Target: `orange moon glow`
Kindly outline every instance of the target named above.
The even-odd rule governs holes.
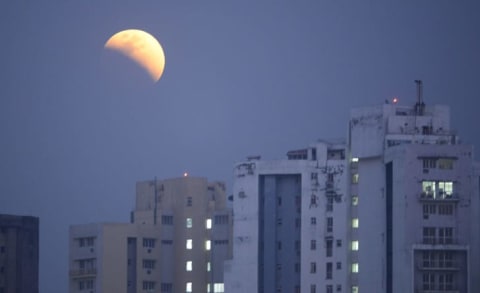
[[[117,51],[128,57],[146,70],[155,82],[159,80],[164,70],[165,62],[165,57],[164,52],[159,42],[151,35],[145,31],[134,29],[130,29],[128,30],[120,31],[109,38],[103,47]]]

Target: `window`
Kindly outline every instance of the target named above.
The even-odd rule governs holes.
[[[435,252],[433,251],[423,251],[422,256],[422,264],[423,268],[428,268],[435,267]]]
[[[186,249],[190,250],[193,249],[193,240],[191,239],[187,239],[186,242]]]
[[[333,285],[326,285],[326,293],[333,293]]]
[[[326,265],[326,279],[332,279],[333,273],[333,263],[329,262],[327,262]]]
[[[311,217],[311,225],[316,225],[316,217]]]
[[[228,239],[223,239],[225,240],[214,240],[214,245],[226,245],[230,242],[229,241]],[[281,250],[281,247],[280,248]]]
[[[215,226],[216,225],[228,224],[228,215],[216,215],[214,219]]]
[[[94,241],[95,237],[85,237],[81,238],[78,238],[78,241],[79,247],[90,247],[94,246]]]
[[[432,273],[423,273],[422,278],[422,289],[426,291],[431,290],[435,290],[435,275]]]
[[[439,158],[438,161],[438,168],[441,169],[449,169],[449,170],[453,169],[453,167],[454,159],[450,158]]]
[[[282,249],[282,242],[281,241],[277,241],[277,249],[280,250]]]
[[[360,174],[356,173],[352,175],[352,183],[354,184],[358,184],[359,180],[359,175]]]
[[[189,196],[188,198],[187,196],[187,201],[186,205],[189,207],[191,207],[193,202],[193,200],[191,196]]]
[[[173,216],[171,215],[162,215],[161,220],[162,225],[173,225]]]
[[[351,250],[354,251],[358,251],[359,247],[359,241],[357,240],[355,240],[351,242]]]
[[[192,271],[193,266],[193,262],[191,261],[187,261],[186,264],[186,271]]]
[[[193,226],[193,222],[192,218],[187,218],[186,221],[186,228],[192,228]]]
[[[277,197],[277,202],[278,206],[281,206],[282,204],[282,197]]]
[[[333,217],[327,217],[327,233],[332,232],[333,232]]]
[[[211,270],[211,263],[209,262],[207,262],[207,272],[210,272]]]
[[[310,289],[310,293],[316,293],[316,285],[315,284],[311,284]]]
[[[446,227],[442,228],[439,228],[438,239],[440,244],[452,244],[453,242],[453,228],[451,227]]]
[[[358,163],[359,159],[360,158],[353,157],[351,160],[352,163]]]
[[[426,244],[435,244],[435,228],[433,227],[423,227],[423,243]]]
[[[310,265],[310,273],[316,273],[316,262],[311,262]]]
[[[300,218],[296,218],[295,221],[295,227],[298,228],[301,226],[301,222]]]
[[[164,245],[172,245],[173,244],[173,240],[172,240],[165,239],[160,242]]]
[[[143,281],[142,286],[143,290],[154,290],[155,288],[155,282],[151,281]]]
[[[223,293],[224,291],[224,283],[214,283],[214,293]]]
[[[352,218],[352,228],[358,228],[359,226],[359,220],[358,218],[354,218],[353,220]]]
[[[193,285],[192,282],[187,282],[186,285],[186,292],[193,292],[192,289]]]
[[[205,248],[208,252],[211,248],[211,241],[210,240],[206,240],[205,243]]]
[[[342,290],[342,286],[339,284],[337,284],[336,289],[337,292],[341,292]]]
[[[155,267],[155,260],[151,259],[144,259],[143,262],[143,268],[146,269],[154,269]]]
[[[298,273],[300,272],[300,263],[295,263],[295,272]]]
[[[331,211],[329,212],[333,211],[333,204],[334,200],[333,197],[328,197],[327,200],[326,211]]]
[[[352,206],[357,206],[358,204],[358,196],[356,195],[352,195]]]
[[[436,199],[448,199],[452,197],[453,195],[453,182],[451,181],[422,181],[422,196],[427,198]]]
[[[341,247],[342,245],[342,240],[341,239],[337,239],[336,241],[336,245],[337,247]]]
[[[326,242],[326,257],[332,257],[333,253],[333,240],[331,239],[327,239]]]
[[[206,229],[211,229],[212,227],[212,221],[209,217],[207,220],[206,218]]]
[[[359,264],[357,263],[352,263],[352,273],[358,273],[359,271]]]
[[[316,250],[316,240],[311,240],[310,250]]]
[[[423,168],[425,169],[429,169],[436,168],[436,165],[437,159],[433,158],[423,158]]]
[[[453,205],[449,204],[442,204],[438,206],[438,214],[441,215],[453,215]]]
[[[359,293],[359,289],[358,286],[352,286],[352,293]]]
[[[155,246],[155,239],[153,238],[143,238],[143,247],[148,248],[154,248]]]
[[[161,283],[161,292],[171,292],[173,291],[173,287],[172,283]]]
[[[424,219],[428,219],[429,217],[429,215],[437,213],[436,212],[436,205],[434,204],[424,204],[423,207],[423,217]]]
[[[311,197],[310,207],[315,207],[319,206],[317,204],[317,196],[314,194],[312,194]]]

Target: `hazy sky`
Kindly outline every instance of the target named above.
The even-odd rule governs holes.
[[[40,285],[42,293],[67,293],[68,225],[96,222],[128,221],[134,202],[136,180],[179,177],[186,171],[192,175],[225,181],[231,191],[233,164],[249,155],[261,154],[266,159],[283,158],[287,150],[305,147],[316,139],[345,137],[350,107],[377,105],[397,95],[401,104],[410,105],[415,102],[415,78],[424,80],[424,96],[426,104],[449,104],[451,108],[453,126],[464,140],[480,148],[479,114],[480,72],[480,5],[473,1],[434,0],[406,1],[195,1],[46,1],[6,0],[0,2],[0,213],[36,215],[40,218]],[[148,74],[127,58],[102,47],[113,33],[130,28],[147,30],[160,41],[166,54],[166,68],[160,82],[153,84]]]

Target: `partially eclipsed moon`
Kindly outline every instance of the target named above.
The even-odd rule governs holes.
[[[164,70],[165,62],[165,58],[163,50],[159,42],[151,35],[145,31],[133,29],[121,31],[115,34],[105,43],[104,47],[110,49],[118,51],[131,59],[147,71],[155,82],[159,80]]]

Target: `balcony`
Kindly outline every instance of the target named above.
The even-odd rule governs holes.
[[[429,193],[423,192],[418,195],[420,201],[425,202],[458,202],[460,199],[458,195],[459,194],[454,193],[450,194],[444,193]]]
[[[427,261],[420,261],[417,263],[417,267],[419,270],[432,271],[455,271],[459,270],[459,265],[460,265],[457,261],[449,260],[431,260]]]
[[[91,277],[95,276],[97,272],[96,268],[87,268],[89,269],[84,269],[70,270],[69,275],[74,278],[78,278]]]

